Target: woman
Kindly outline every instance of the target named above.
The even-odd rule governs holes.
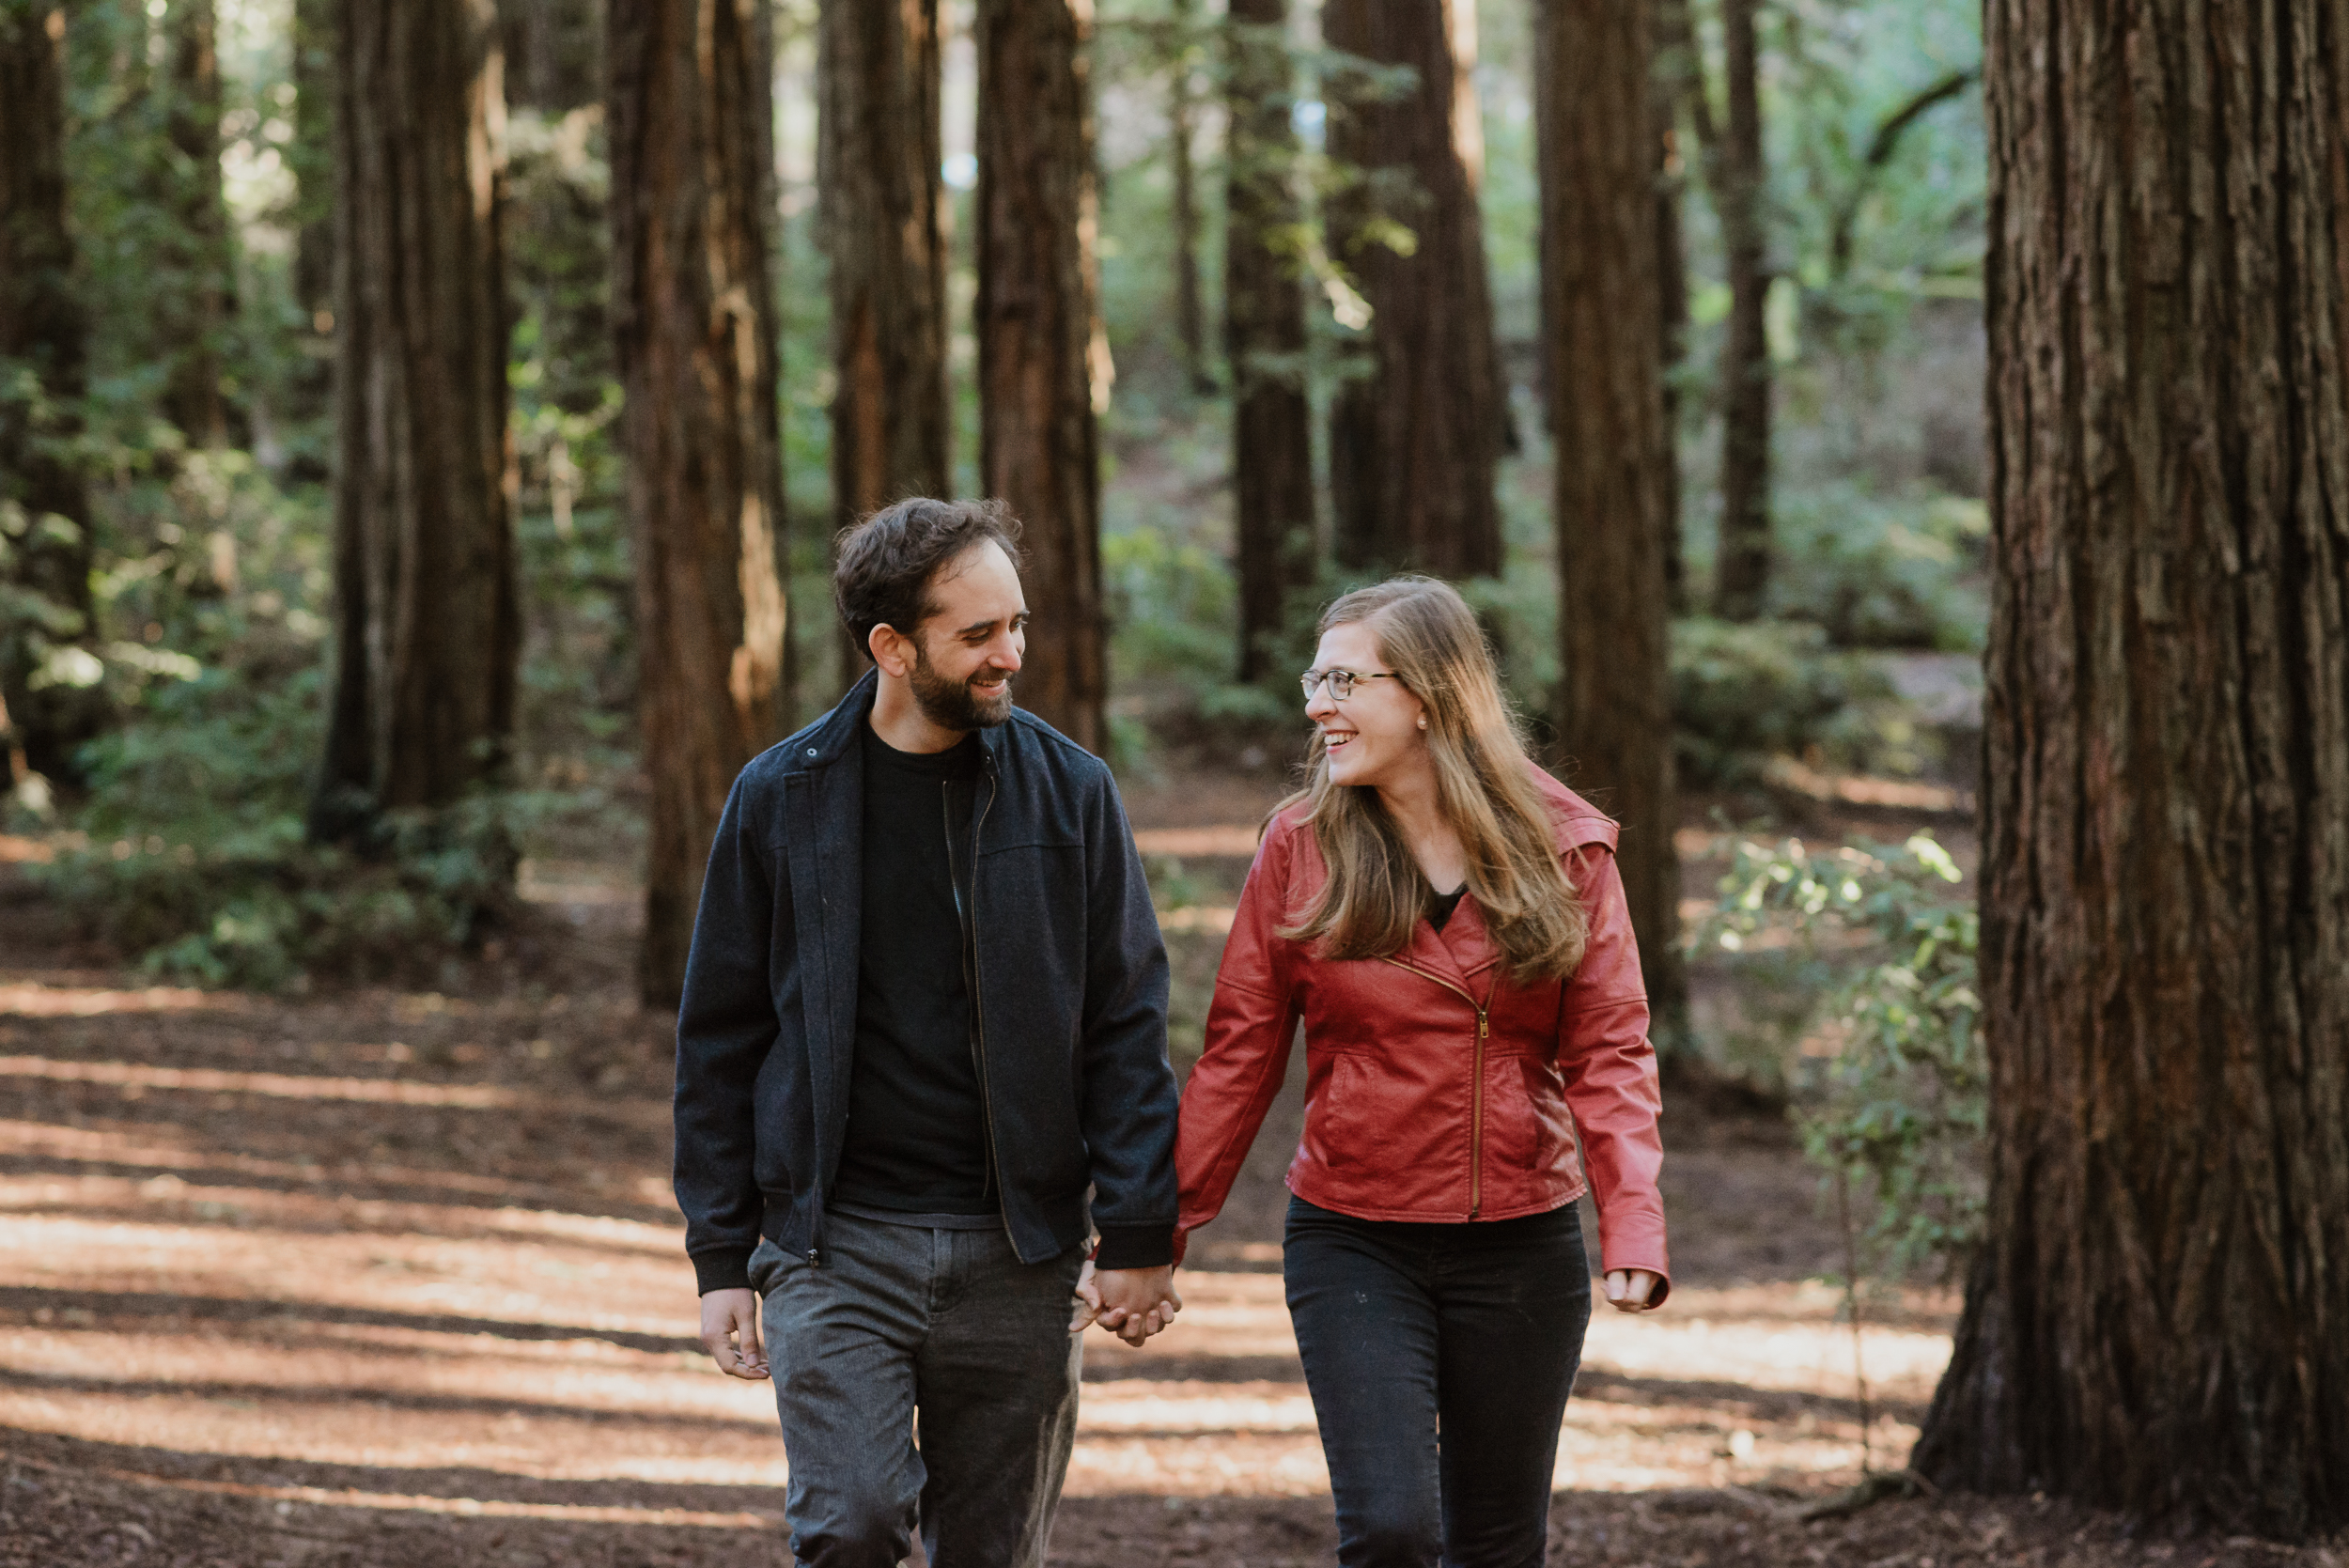
[[[1532,765],[1516,732],[1485,641],[1466,603],[1445,583],[1411,576],[1346,596],[1324,613],[1315,667],[1302,675],[1316,736],[1309,785],[1272,813],[1221,960],[1205,1049],[1182,1099],[1177,1161],[1182,1195],[1176,1248],[1217,1214],[1276,1093],[1299,1020],[1308,1042],[1304,1137],[1288,1172],[1285,1289],[1328,1457],[1346,1565],[1539,1565],[1560,1427],[1592,1305],[1578,1211],[1585,1161],[1595,1185],[1609,1300],[1628,1312],[1660,1306],[1668,1288],[1657,1124],[1659,1102],[1637,953],[1613,858],[1615,824]]]

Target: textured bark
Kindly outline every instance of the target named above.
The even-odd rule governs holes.
[[[157,301],[162,318],[159,336],[172,362],[162,398],[163,411],[194,448],[223,445],[229,437],[222,384],[224,338],[233,304],[233,272],[221,167],[222,85],[217,55],[217,28],[214,0],[174,0],[164,17],[170,61],[167,136],[175,154],[167,175],[168,206],[175,219],[158,260],[170,287]]]
[[[626,397],[622,433],[636,575],[642,746],[651,783],[646,926],[638,983],[648,1005],[677,1000],[707,855],[728,791],[742,766],[779,737],[785,709],[786,571],[772,266],[770,37],[761,23],[762,0],[613,0],[608,13],[614,334]]]
[[[389,0],[345,8],[336,42],[335,380],[336,461],[334,505],[338,669],[313,831],[334,839],[365,831],[381,811],[444,806],[502,773],[512,728],[520,623],[510,510],[512,447],[507,429],[506,351],[509,329],[503,287],[504,105],[495,18],[486,0]]]
[[[534,108],[556,116],[600,101],[602,88],[602,20],[598,0],[498,0],[506,70],[506,100],[511,106]]]
[[[1772,376],[1765,312],[1770,282],[1763,210],[1765,163],[1759,97],[1756,15],[1761,0],[1722,0],[1727,113],[1715,191],[1731,298],[1720,368],[1722,424],[1720,472],[1721,505],[1715,610],[1727,620],[1751,620],[1766,608],[1772,559],[1770,506]]]
[[[2335,0],[2212,10],[2184,0],[2116,8],[1992,0],[1985,26],[1991,191],[1988,286],[1993,616],[1988,646],[1982,955],[1991,1086],[1989,1212],[1953,1353],[1913,1462],[1936,1482],[1990,1491],[2042,1490],[2136,1512],[2295,1538],[2349,1525],[2349,392],[2344,392],[2342,189],[2349,66]]]
[[[1493,478],[1506,422],[1477,195],[1483,153],[1473,89],[1474,18],[1472,0],[1328,0],[1321,20],[1326,45],[1385,66],[1408,66],[1417,73],[1415,86],[1402,98],[1376,102],[1357,83],[1333,93],[1328,143],[1333,159],[1361,176],[1332,194],[1326,206],[1330,250],[1352,273],[1372,312],[1370,374],[1345,383],[1332,403],[1330,459],[1336,547],[1346,564],[1423,570],[1453,578],[1498,573],[1502,548]],[[1400,250],[1379,235],[1389,225],[1409,233]]]
[[[1207,372],[1206,336],[1199,261],[1200,226],[1193,150],[1197,104],[1190,52],[1196,23],[1196,0],[1172,0],[1174,46],[1170,69],[1169,118],[1177,331],[1186,377],[1192,391],[1202,396],[1213,391],[1213,381]]]
[[[1678,449],[1682,399],[1676,375],[1687,358],[1688,329],[1691,323],[1688,254],[1683,210],[1691,150],[1699,161],[1705,155],[1705,137],[1700,131],[1691,148],[1684,147],[1680,125],[1683,106],[1695,98],[1709,121],[1709,104],[1703,103],[1703,80],[1686,0],[1656,0],[1652,14],[1655,59],[1651,83],[1651,112],[1661,172],[1656,187],[1657,239],[1660,301],[1661,362],[1664,368],[1664,420],[1672,458],[1667,467],[1665,573],[1672,613],[1686,613],[1688,608]]]
[[[307,420],[327,412],[333,396],[334,277],[335,89],[335,44],[337,0],[294,0],[291,35],[292,76],[296,93],[288,159],[297,183],[291,216],[295,238],[291,282],[293,296],[308,332],[297,331],[296,341],[305,359],[302,371],[293,380],[290,413],[297,419]],[[324,477],[323,466],[314,462],[303,466],[318,477]]]
[[[1557,723],[1574,784],[1625,823],[1617,857],[1658,1032],[1675,1032],[1685,1013],[1686,983],[1677,946],[1676,803],[1672,747],[1666,554],[1672,461],[1659,353],[1662,309],[1657,202],[1659,148],[1650,98],[1652,46],[1648,7],[1613,0],[1542,0],[1535,11],[1535,95],[1541,199],[1542,326],[1554,452],[1562,661]]]
[[[1033,619],[1019,690],[1020,703],[1097,753],[1105,745],[1105,630],[1099,575],[1099,489],[1097,416],[1107,405],[1112,366],[1098,315],[1094,250],[1097,220],[1089,76],[1092,0],[980,0],[977,9],[978,94],[978,287],[975,313],[982,419],[981,482],[1022,520],[1029,563],[1023,576]]]
[[[946,385],[945,247],[941,225],[941,48],[937,0],[826,0],[819,22],[819,198],[831,277],[833,364],[837,388],[832,407],[832,458],[836,523],[843,526],[906,495],[945,496],[950,489],[951,424]]]
[[[1269,644],[1283,629],[1287,596],[1311,585],[1316,573],[1315,512],[1310,403],[1305,384],[1306,322],[1303,286],[1293,237],[1302,216],[1296,187],[1298,147],[1293,126],[1294,73],[1286,40],[1287,0],[1230,0],[1226,27],[1227,206],[1225,261],[1225,347],[1234,385],[1233,463],[1239,610],[1238,679],[1253,682],[1268,674]]]
[[[87,320],[71,284],[75,250],[66,223],[64,7],[37,0],[0,0],[0,368],[33,379],[30,396],[0,380],[0,597],[8,612],[0,614],[0,732],[8,755],[0,790],[26,768],[49,776],[70,776],[72,749],[97,732],[103,714],[97,689],[50,682],[34,691],[32,678],[54,648],[94,643],[89,511],[83,475],[62,447],[80,433],[79,401],[86,391]],[[39,609],[15,596],[31,595]]]

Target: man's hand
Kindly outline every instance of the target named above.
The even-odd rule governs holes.
[[[1089,1311],[1093,1322],[1114,1332],[1128,1344],[1137,1347],[1171,1324],[1183,1303],[1174,1285],[1172,1265],[1135,1269],[1097,1271],[1089,1259],[1081,1272],[1078,1287],[1078,1318]],[[1082,1322],[1072,1322],[1072,1329],[1082,1327]]]
[[[1638,1313],[1653,1310],[1650,1297],[1657,1281],[1657,1274],[1643,1269],[1610,1270],[1604,1276],[1607,1299],[1620,1312]]]
[[[723,1373],[748,1380],[767,1379],[770,1374],[760,1338],[758,1296],[747,1287],[713,1290],[701,1296],[701,1343]]]

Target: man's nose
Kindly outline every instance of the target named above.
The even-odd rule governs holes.
[[[988,661],[992,667],[1009,673],[1016,673],[1022,667],[1025,638],[1015,635],[1006,635],[998,640],[989,651]]]

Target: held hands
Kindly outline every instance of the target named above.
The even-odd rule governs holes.
[[[1638,1313],[1655,1310],[1650,1298],[1657,1280],[1657,1275],[1645,1269],[1610,1270],[1605,1277],[1605,1291],[1608,1301],[1622,1312]]]
[[[748,1380],[766,1380],[770,1374],[760,1338],[758,1297],[748,1288],[712,1290],[701,1296],[701,1343],[723,1373]]]
[[[1134,1348],[1169,1326],[1183,1305],[1174,1285],[1172,1265],[1145,1268],[1098,1271],[1089,1257],[1082,1265],[1072,1301],[1071,1333],[1094,1324],[1112,1331]]]

